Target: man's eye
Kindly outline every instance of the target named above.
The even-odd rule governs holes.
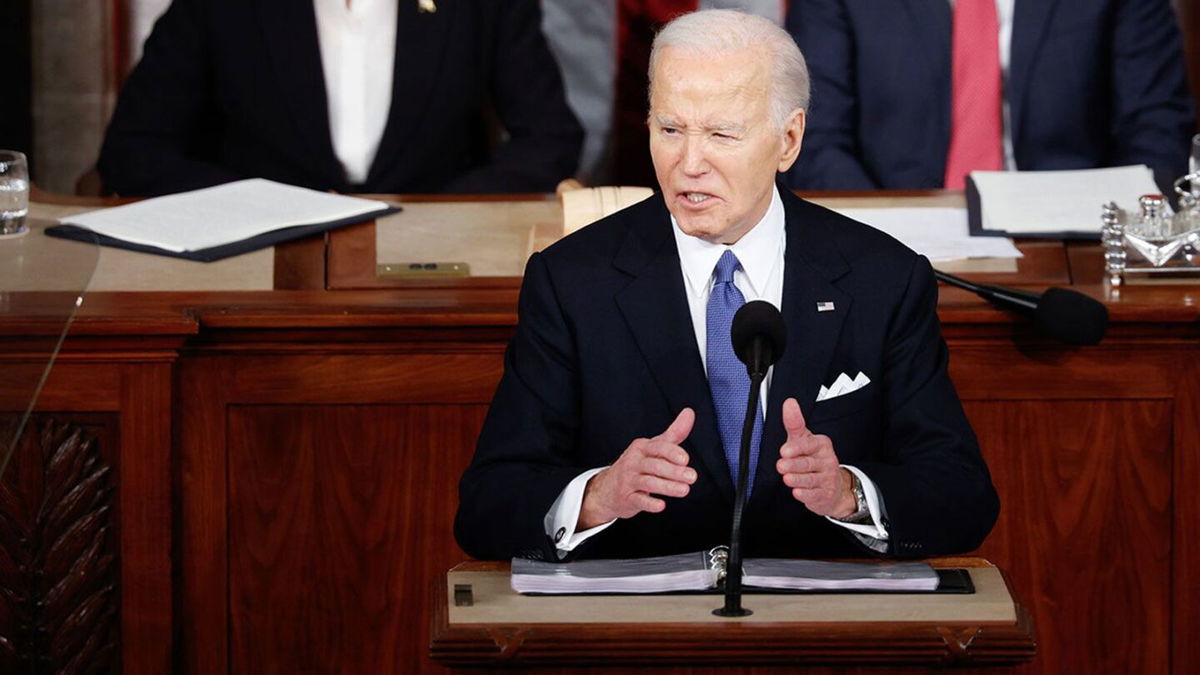
[[[671,127],[663,127],[661,132],[667,135],[674,135],[678,134],[678,129]]]
[[[714,133],[713,136],[717,139],[723,141],[732,141],[737,140],[737,137],[729,134],[721,133]]]

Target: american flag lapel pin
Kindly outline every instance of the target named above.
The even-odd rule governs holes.
[[[833,301],[823,301],[817,303],[817,312],[823,312],[834,311],[835,307]]]
[[[422,13],[435,13],[437,10],[434,0],[418,0],[418,10]]]

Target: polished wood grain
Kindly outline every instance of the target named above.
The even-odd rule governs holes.
[[[1200,499],[1196,479],[1200,474],[1200,391],[1200,341],[1195,341],[1189,350],[1183,352],[1176,382],[1178,388],[1173,402],[1173,462],[1171,480],[1171,497],[1174,508],[1173,531],[1171,542],[1172,575],[1171,580],[1171,656],[1177,672],[1200,665],[1200,617]]]
[[[118,507],[120,515],[122,605],[123,673],[144,675],[169,671],[173,647],[174,615],[171,589],[173,568],[172,485],[173,439],[172,408],[175,402],[172,377],[174,354],[148,361],[122,364],[119,408],[120,458],[118,462]]]
[[[373,221],[343,228],[331,233],[329,238],[327,280],[331,287],[340,289],[373,288],[405,285],[404,280],[379,280],[376,275],[376,223]]]
[[[170,669],[173,626],[171,543],[172,367],[177,352],[152,349],[139,339],[118,341],[125,350],[63,353],[49,375],[38,403],[38,410],[52,411],[55,420],[79,424],[96,435],[105,460],[113,466],[114,524],[119,569],[118,598],[121,672],[129,673],[162,673]],[[19,398],[21,406],[28,404],[29,391],[14,391],[2,385],[13,380],[0,377],[0,403],[10,405]],[[7,374],[32,367],[18,355],[0,355],[0,368]],[[118,343],[106,338],[101,339],[114,348]],[[97,429],[97,419],[105,420]]]
[[[427,591],[446,568],[464,556],[450,537],[457,497],[457,477],[469,460],[469,451],[487,408],[481,405],[292,406],[237,406],[229,416],[229,512],[228,557],[230,600],[230,672],[269,672],[409,673],[421,670],[431,598]],[[297,630],[319,616],[321,631]]]
[[[327,238],[326,232],[274,246],[273,288],[278,289],[294,290],[307,289],[325,290],[325,281]]]
[[[417,672],[424,658],[427,632],[414,630],[412,616],[428,616],[427,591],[436,574],[463,557],[450,536],[458,478],[466,464],[500,371],[500,345],[483,350],[470,343],[440,343],[415,352],[401,345],[388,354],[354,352],[353,345],[308,345],[304,355],[219,350],[195,354],[181,365],[182,397],[193,402],[181,415],[182,639],[180,666],[188,672],[259,672],[275,658],[301,665],[305,659],[342,659],[342,672]],[[306,632],[309,621],[278,623],[289,616],[325,616],[326,611],[347,629],[317,637]],[[330,651],[326,657],[315,656],[295,641],[303,639]],[[278,561],[282,567],[271,573],[265,560]],[[396,663],[394,670],[380,669],[379,663]]]
[[[1169,673],[1170,637],[1171,516],[1172,412],[1169,400],[1064,401],[967,401],[967,412],[979,437],[1001,501],[1002,517],[980,552],[1009,572],[1016,591],[1039,620],[1038,670],[1047,673],[1078,672],[1081,656],[1087,654],[1088,669],[1097,672]]]

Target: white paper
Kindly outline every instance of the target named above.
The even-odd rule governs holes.
[[[970,258],[1018,258],[1023,256],[1010,239],[999,237],[970,237],[966,209],[958,208],[855,208],[834,210],[850,218],[865,223],[890,235],[915,251],[934,261],[939,261]]]
[[[194,251],[235,242],[284,228],[329,222],[378,211],[389,206],[383,202],[333,194],[287,185],[264,179],[248,179],[222,185],[145,200],[121,206],[82,213],[64,218],[62,222],[81,227],[116,239],[177,252]]]
[[[1153,179],[1153,172],[1144,165],[1068,171],[970,172],[980,195],[982,228],[1016,235],[1065,232],[1100,233],[1102,205],[1111,201],[1128,210],[1136,210],[1140,195],[1161,193]]]

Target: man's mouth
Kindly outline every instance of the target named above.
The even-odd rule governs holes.
[[[687,201],[694,204],[698,204],[714,197],[714,196],[708,193],[700,192],[684,192],[680,195]]]

